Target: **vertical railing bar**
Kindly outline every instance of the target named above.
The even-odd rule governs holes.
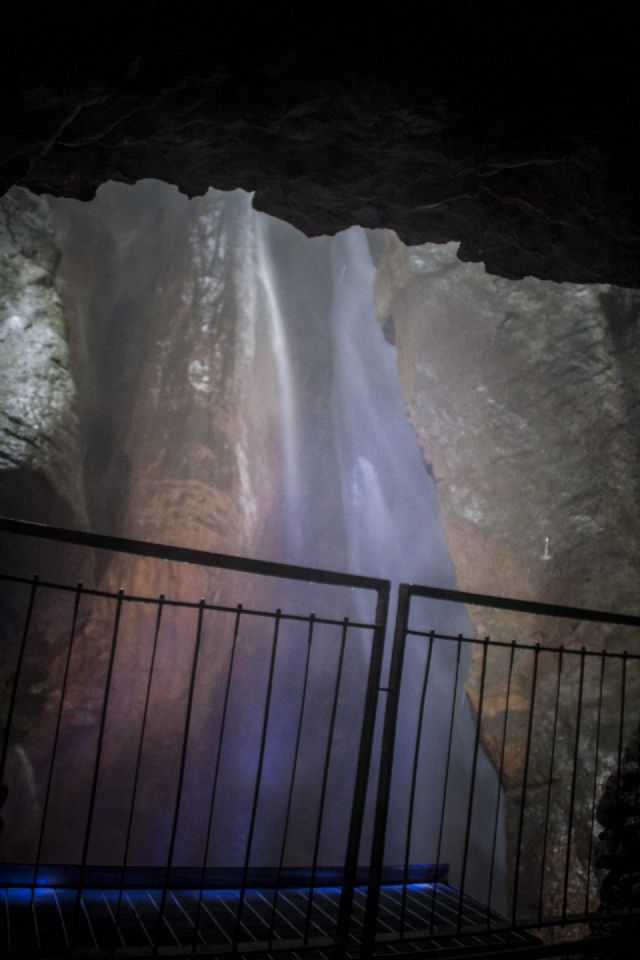
[[[379,690],[388,620],[390,584],[386,582],[377,590],[375,621],[360,736],[358,759],[354,786],[352,806],[336,928],[336,935],[339,955],[346,951],[349,935],[365,808],[372,756],[373,742],[379,697]],[[370,865],[373,871],[375,859],[373,852]],[[380,864],[384,852],[380,852]],[[371,888],[371,875],[368,882]]]
[[[43,847],[49,803],[62,720],[64,706],[77,623],[80,600],[82,589],[82,582],[77,582],[70,633],[61,686],[61,690],[54,731],[54,737],[47,779],[37,848],[33,873],[33,879],[31,901],[33,902]]]
[[[507,678],[507,683],[505,699],[505,709],[502,733],[501,747],[497,785],[497,792],[492,841],[492,850],[489,875],[489,882],[487,898],[487,929],[491,928],[491,905],[496,855],[500,808],[505,759],[509,709],[513,670],[516,645],[514,640],[511,645]]]
[[[180,814],[191,724],[191,720],[202,635],[205,601],[203,597],[199,602],[197,623],[191,672],[185,712],[184,730],[182,739],[180,759],[171,833],[166,862],[164,878],[156,924],[153,948],[153,955],[157,955],[166,905],[177,836]]]
[[[281,616],[283,612],[278,608],[275,615],[275,621],[269,669],[258,761],[251,813],[241,880],[241,884],[237,908],[236,919],[232,942],[232,950],[237,949],[249,870],[252,844],[255,827],[263,767],[266,748],[267,734],[274,676]]]
[[[520,865],[525,814],[532,737],[539,656],[540,652],[539,643],[534,646],[534,662],[531,687],[531,694],[524,762],[523,777],[523,784],[519,818],[514,875],[512,912],[512,926],[517,926],[517,909]]]
[[[315,833],[310,881],[304,928],[304,944],[308,943],[314,892],[316,879],[320,844],[324,815],[324,811],[332,751],[335,726],[342,676],[349,622],[348,618],[344,618],[341,630],[341,639],[334,692],[332,703],[323,768],[316,829]]]
[[[452,745],[458,692],[462,642],[462,635],[459,633],[457,642],[456,661],[448,736],[447,754],[443,787],[443,794],[441,807],[436,860],[436,870],[440,861],[447,799]],[[430,914],[429,929],[432,934],[434,927],[437,888],[437,879],[433,885]]]
[[[243,608],[242,604],[238,604],[235,615],[233,635],[222,709],[220,730],[217,749],[208,815],[205,849],[203,860],[194,934],[192,952],[196,951],[200,923],[207,866],[208,862],[218,781],[230,694],[239,630]]]
[[[152,650],[146,687],[142,718],[135,765],[131,799],[126,832],[125,841],[114,923],[114,933],[117,933],[122,903],[123,890],[125,882],[135,809],[145,736],[158,643],[165,595],[161,594],[159,598],[155,623]],[[112,956],[116,949],[116,941],[115,937],[110,951]]]
[[[406,904],[411,842],[419,760],[426,699],[426,693],[429,679],[434,639],[434,631],[432,630],[429,636],[427,659],[420,696],[417,724],[416,739],[412,769],[407,827],[404,862],[400,923],[400,936],[404,935],[406,912]]]
[[[601,655],[597,718],[594,766],[594,779],[591,809],[591,823],[589,839],[589,846],[587,862],[587,870],[585,904],[585,914],[589,915],[591,869],[591,861],[593,849],[593,837],[595,826],[595,819],[597,800],[598,772],[599,758],[599,751],[601,732],[601,719],[604,683],[604,678],[606,659],[606,652],[603,648]]]
[[[483,645],[482,663],[474,745],[470,782],[468,806],[459,894],[457,924],[457,930],[460,931],[462,923],[464,896],[473,811],[479,747],[480,743],[482,719],[484,702],[484,695],[489,637],[484,637]]]
[[[2,750],[0,757],[0,790],[4,782],[8,751],[18,688],[21,676],[26,644],[31,622],[39,579],[38,575],[33,577],[28,606],[24,624],[12,687],[12,691],[6,716]]]
[[[633,816],[638,817],[639,810],[640,786],[640,727],[638,727],[634,737],[636,748],[636,752],[634,764],[635,770],[634,802],[633,805]],[[629,897],[629,912],[634,913],[636,909],[633,897]],[[637,668],[637,661],[632,662]]]
[[[282,871],[286,850],[291,810],[298,765],[300,747],[305,707],[306,703],[315,620],[315,614],[310,614],[307,636],[307,645],[300,706],[296,734],[292,770],[288,792],[284,826],[276,877],[274,896],[270,919],[268,943],[270,949],[272,945]]]
[[[627,663],[626,659],[627,653],[624,651],[621,663],[621,689],[620,712],[620,720],[618,734],[618,750],[617,761],[616,784],[616,810],[619,810],[619,802],[621,782],[621,774],[622,758],[624,747],[624,723],[625,709],[626,687],[626,667]]]
[[[69,951],[73,956],[78,914],[80,907],[86,870],[95,806],[106,724],[107,714],[121,613],[124,593],[124,589],[120,588],[118,592],[109,658],[106,675],[96,748],[96,756],[90,792],[89,803],[80,866],[78,884],[72,914]]]
[[[542,849],[541,873],[538,906],[538,922],[542,923],[544,887],[549,824],[553,783],[553,775],[559,713],[559,709],[564,647],[561,645],[559,649],[557,672],[556,695],[552,733],[549,778],[547,789],[546,803]]]
[[[627,658],[627,651],[623,651],[621,666],[621,687],[620,720],[618,736],[618,751],[617,762],[616,785],[615,823],[614,827],[613,848],[615,850],[620,841],[620,830],[619,828],[620,820],[619,812],[620,808],[620,792],[622,775],[621,770],[624,745],[624,727],[626,700],[626,680]],[[607,912],[611,913],[611,898],[609,898]]]
[[[367,959],[372,953],[375,939],[382,875],[395,743],[400,690],[412,591],[409,584],[399,584],[393,644],[389,674],[388,688],[380,755],[380,765],[374,822],[367,895],[362,940],[361,956]]]
[[[570,793],[569,816],[567,835],[567,841],[564,877],[562,909],[562,921],[566,923],[571,851],[571,846],[574,818],[574,812],[579,754],[579,745],[581,729],[583,694],[586,649],[583,645],[581,652],[578,696],[576,720],[576,730],[573,757],[572,775]]]

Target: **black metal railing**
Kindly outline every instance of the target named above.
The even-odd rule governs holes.
[[[640,655],[625,648],[640,649],[638,632],[606,637],[610,649],[601,645],[610,626],[640,629],[640,617],[426,587],[400,586],[385,717],[374,837],[363,942],[370,951],[381,932],[381,874],[389,841],[388,807],[393,804],[400,743],[407,738],[407,724],[400,729],[402,706],[410,699],[415,720],[412,749],[404,752],[412,775],[400,785],[407,799],[404,870],[410,865],[415,817],[434,816],[433,829],[423,843],[434,862],[448,861],[451,911],[448,929],[437,922],[437,886],[407,907],[409,884],[402,883],[401,907],[392,920],[385,914],[386,935],[400,940],[433,937],[458,939],[461,933],[525,931],[597,922],[637,911],[631,898],[621,910],[601,901],[597,886],[603,872],[597,868],[596,809],[604,789],[615,792],[614,808],[620,801],[625,746],[636,738],[640,719]],[[429,811],[416,807],[420,751],[430,732],[427,716],[430,697],[442,694],[442,682],[449,684],[438,747],[444,760],[437,771],[424,769],[422,775],[435,780]],[[434,627],[440,604],[461,603],[499,624],[506,638],[453,635]],[[488,748],[500,787],[478,794],[479,769]],[[460,715],[466,711],[468,728],[462,778],[454,775],[452,758],[464,727]],[[566,638],[566,642],[527,642],[521,634]],[[500,851],[500,835],[506,818],[510,842]],[[632,772],[635,800],[640,799],[638,765]],[[468,893],[478,902],[475,913],[467,908]],[[504,863],[502,880],[498,877],[500,858]],[[623,826],[611,845],[621,842]],[[450,806],[458,806],[451,823]]]
[[[66,949],[105,946],[86,907],[88,892],[110,885],[117,893],[105,902],[112,922],[106,945],[116,949],[126,915],[136,914],[128,888],[145,883],[155,904],[151,921],[139,919],[150,949],[169,948],[175,941],[175,922],[169,915],[181,910],[187,929],[177,938],[195,949],[212,942],[223,950],[238,950],[259,941],[269,945],[347,942],[355,887],[363,879],[358,864],[389,597],[389,584],[381,580],[60,530],[7,520],[1,523],[6,532],[101,550],[229,570],[278,582],[258,597],[289,597],[287,583],[312,582],[339,588],[323,600],[330,613],[303,614],[218,602],[196,602],[60,584],[2,574],[2,586],[10,591],[14,638],[5,643],[6,718],[0,772],[9,789],[5,817],[9,829],[31,805],[38,822],[4,837],[5,889],[29,889],[32,913],[38,888],[54,888]],[[375,617],[363,620],[335,613],[355,593],[374,594]],[[48,686],[43,703],[33,691],[32,673],[45,669]],[[340,891],[326,910],[322,891],[329,883]],[[189,904],[175,902],[175,889],[195,891]],[[234,890],[227,898],[207,890]],[[297,890],[293,905],[287,889]]]
[[[191,952],[212,954],[315,949],[359,956],[437,947],[445,955],[496,948],[547,956],[552,948],[533,937],[546,927],[569,927],[575,940],[591,924],[634,915],[635,906],[601,900],[596,808],[607,792],[614,810],[629,802],[629,750],[640,721],[640,654],[630,630],[640,628],[638,617],[401,584],[386,682],[381,682],[390,590],[389,581],[57,529],[0,518],[9,542],[30,537],[119,557],[145,558],[130,576],[147,591],[73,586],[9,572],[0,575],[4,644],[0,681],[5,721],[0,760],[0,782],[8,786],[0,848],[0,950],[17,957]],[[159,560],[163,583],[180,583],[178,563],[212,571],[212,600],[149,595],[149,565]],[[301,612],[299,599],[310,582],[326,588],[314,613]],[[473,619],[454,632],[441,611],[463,603]],[[614,818],[614,846],[625,825]],[[637,763],[631,793],[640,795]]]

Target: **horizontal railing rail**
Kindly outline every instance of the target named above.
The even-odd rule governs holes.
[[[387,580],[309,567],[227,555],[202,550],[74,530],[0,516],[0,531],[73,545],[126,554],[228,570],[276,578],[355,588],[373,591],[389,591],[391,583]]]
[[[640,626],[640,616],[613,612],[504,597],[422,585],[408,584],[403,586],[408,591],[407,595],[473,606],[478,606],[542,616],[596,622],[615,625]]]
[[[61,584],[39,577],[23,577],[0,573],[0,582],[11,583],[52,590],[62,594],[75,594],[79,591],[83,597],[99,598],[144,606],[156,607],[160,604],[165,608],[211,611],[236,614],[240,612],[243,616],[273,620],[277,617],[281,622],[308,623],[309,616],[265,609],[256,609],[240,604],[234,606],[209,602],[205,600],[197,601],[178,599],[162,596],[162,598],[126,593],[122,590],[118,592],[87,587],[82,584],[73,586],[69,584]],[[371,629],[377,625],[377,620],[358,620],[349,618],[349,628]],[[315,625],[343,626],[344,618],[338,619],[314,615]]]

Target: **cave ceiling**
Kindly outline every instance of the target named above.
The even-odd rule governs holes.
[[[162,179],[192,197],[210,188],[255,190],[255,206],[290,222],[309,235],[334,233],[353,224],[394,229],[405,243],[458,241],[460,259],[484,262],[489,271],[512,279],[530,275],[552,280],[640,286],[640,192],[637,186],[640,8],[629,2],[449,2],[385,4],[358,17],[347,4],[339,13],[326,5],[215,3],[176,6],[168,18],[149,5],[23,3],[3,15],[2,106],[5,145],[1,156],[0,193],[17,183],[33,191],[88,200],[106,180]]]

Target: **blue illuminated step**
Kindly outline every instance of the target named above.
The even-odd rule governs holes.
[[[318,867],[313,875],[310,867],[284,867],[280,870],[270,867],[249,867],[243,886],[268,889],[277,887],[302,888],[311,886],[322,887],[340,886],[343,880],[343,867]],[[85,868],[83,882],[84,888],[113,889],[123,886],[127,888],[164,888],[166,880],[166,868],[154,866],[128,866],[124,872],[120,866],[89,865]],[[1,864],[0,869],[0,886],[19,887],[46,886],[75,889],[80,881],[81,869],[79,865],[40,865],[35,880],[33,864]],[[240,888],[243,884],[243,871],[242,867],[207,868],[203,877],[201,868],[185,867],[172,867],[166,884],[169,889],[197,889],[203,886],[212,889]],[[382,876],[384,885],[448,882],[449,864],[410,864],[407,871],[403,865],[384,866]],[[356,885],[363,886],[367,884],[369,867],[361,866],[357,868]]]

